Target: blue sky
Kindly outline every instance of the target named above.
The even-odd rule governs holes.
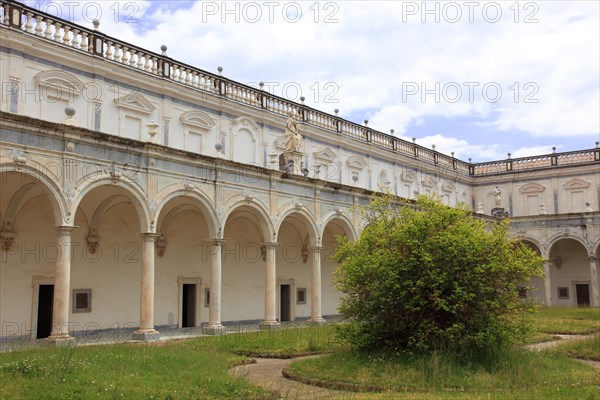
[[[367,119],[371,127],[386,132],[394,128],[395,135],[427,146],[436,145],[436,150],[479,161],[505,158],[509,152],[515,157],[549,153],[555,145],[560,152],[591,148],[600,137],[600,2],[596,1],[335,1],[150,1],[28,1],[29,5],[87,26],[95,15],[101,17],[100,29],[107,34],[157,52],[164,43],[171,57],[212,72],[223,65],[225,77],[253,85],[262,80],[272,93],[295,100],[304,95],[308,104],[327,113],[339,108],[341,117],[360,123]]]

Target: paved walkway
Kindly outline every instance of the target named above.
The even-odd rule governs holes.
[[[259,358],[255,364],[248,364],[232,368],[229,372],[232,376],[245,378],[250,383],[278,392],[282,399],[295,399],[299,400],[318,399],[351,399],[355,397],[355,393],[334,390],[308,385],[287,379],[282,375],[282,370],[294,361],[319,356],[310,356],[291,359],[281,359]]]

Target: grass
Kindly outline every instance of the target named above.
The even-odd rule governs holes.
[[[475,358],[462,362],[450,355],[439,354],[427,355],[415,355],[403,353],[373,352],[364,353],[348,349],[314,359],[308,359],[295,362],[289,367],[289,371],[296,376],[333,382],[343,382],[366,386],[374,386],[386,391],[415,393],[427,392],[426,399],[436,395],[442,398],[456,398],[453,394],[460,393],[459,398],[469,399],[484,398],[534,398],[591,399],[598,398],[598,385],[600,385],[600,376],[596,371],[565,356],[541,353],[530,353],[519,349],[500,351],[491,351],[483,357]]]
[[[331,326],[300,328],[288,328],[277,331],[242,332],[216,337],[202,337],[176,342],[162,342],[151,344],[121,344],[93,346],[48,347],[21,351],[17,346],[14,351],[0,354],[0,399],[85,399],[89,398],[112,399],[267,399],[278,398],[273,393],[249,384],[242,379],[230,377],[227,372],[234,364],[248,359],[240,354],[292,356],[298,353],[322,351],[334,347]]]
[[[600,332],[600,311],[596,308],[578,308],[556,307],[544,307],[529,317],[532,321],[538,332],[549,334],[588,334]]]
[[[516,350],[462,363],[452,358],[438,354],[430,358],[380,352],[363,354],[350,350],[336,340],[332,324],[320,327],[300,328],[288,327],[279,331],[241,332],[219,337],[201,337],[184,341],[153,344],[120,344],[93,346],[22,349],[16,343],[14,351],[0,354],[0,399],[34,398],[39,399],[152,399],[277,399],[274,393],[249,384],[242,379],[229,376],[227,372],[232,365],[248,359],[242,355],[286,357],[309,352],[336,351],[320,358],[293,363],[290,370],[296,373],[321,379],[362,383],[382,386],[402,392],[401,398],[419,400],[442,399],[567,399],[600,400],[600,375],[590,367],[576,362],[568,357],[600,358],[600,334],[592,340],[575,342],[538,354]],[[600,316],[597,309],[543,309],[532,319],[539,327],[538,333],[527,342],[550,340],[558,333],[585,333],[599,330]],[[348,396],[358,399],[396,399],[401,396],[398,392],[382,393],[356,393]]]
[[[591,360],[600,361],[600,333],[591,338],[582,340],[576,340],[562,345],[552,350],[552,353],[557,354],[561,354],[570,357]]]

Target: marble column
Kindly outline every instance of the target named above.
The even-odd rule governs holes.
[[[160,334],[154,327],[154,316],[155,264],[155,241],[161,234],[149,233],[140,234],[143,240],[142,255],[141,297],[140,312],[140,324],[138,330],[133,333],[132,338],[135,340],[156,340],[160,338]]]
[[[549,261],[545,261],[544,266],[544,284],[545,306],[547,306],[548,307],[552,305],[552,291],[550,273],[550,263]]]
[[[221,322],[221,287],[222,265],[222,261],[221,259],[223,239],[216,239],[211,243],[209,245],[209,250],[207,253],[210,257],[211,272],[210,277],[210,294],[209,317],[209,321],[204,333],[215,335],[225,333],[225,329]]]
[[[596,261],[596,257],[592,256],[589,258],[590,264],[591,300],[591,307],[600,307],[600,292],[599,283],[600,279],[599,279]]]
[[[72,254],[71,237],[72,232],[77,227],[67,226],[59,226],[57,229],[57,244],[60,251],[56,264],[54,283],[54,293],[52,317],[52,328],[50,336],[47,338],[51,341],[59,342],[73,340],[69,333],[70,288],[70,275]]]
[[[279,243],[263,243],[264,249],[265,273],[265,316],[264,320],[260,325],[260,329],[273,329],[277,328],[281,325],[277,320],[276,311],[277,307],[276,306],[277,291],[276,287],[276,247]]]
[[[326,321],[322,318],[321,309],[321,253],[322,246],[311,246],[312,258],[311,281],[311,315],[309,322],[317,324],[323,323]]]

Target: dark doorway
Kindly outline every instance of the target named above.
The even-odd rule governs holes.
[[[576,284],[576,291],[577,305],[583,307],[589,307],[590,305],[590,300],[589,285],[587,284]]]
[[[183,284],[182,314],[182,327],[195,327],[196,302],[196,284]]]
[[[280,322],[287,321],[291,321],[291,289],[290,285],[283,285],[282,283],[280,291]]]
[[[53,301],[54,293],[54,285],[39,285],[38,300],[37,327],[37,332],[36,339],[46,338],[50,336],[52,328]]]

